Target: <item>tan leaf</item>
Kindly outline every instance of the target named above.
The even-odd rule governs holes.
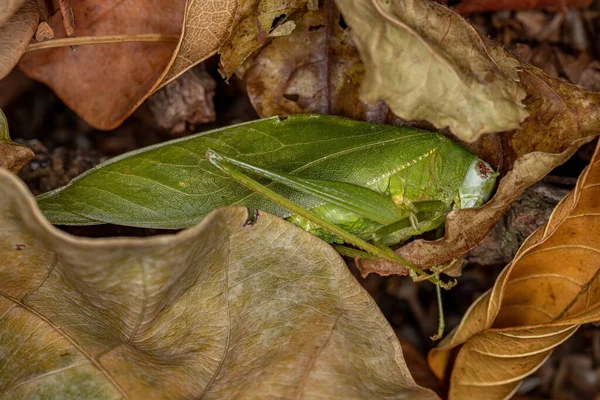
[[[27,0],[4,0],[0,5],[0,27],[10,18],[14,15]]]
[[[313,0],[307,5],[308,0],[238,0],[230,37],[225,42],[219,51],[222,71],[223,76],[229,78],[251,54],[266,44],[271,39],[270,34],[274,24],[280,25],[295,12],[309,6],[315,8]]]
[[[8,75],[13,68],[18,62],[25,50],[29,42],[35,33],[39,19],[39,11],[37,5],[36,0],[27,0],[25,1],[9,1],[8,4],[0,6],[0,80]],[[22,3],[22,6],[15,12],[15,7]]]
[[[590,141],[600,133],[600,93],[587,91],[580,87],[569,83],[561,79],[550,77],[537,68],[529,66],[522,68],[520,75],[529,95],[526,104],[531,115],[512,136],[512,141],[507,139],[504,154],[516,153],[518,157],[506,163],[509,170],[501,179],[496,194],[490,201],[480,208],[459,210],[450,213],[446,222],[445,237],[436,241],[416,240],[400,248],[397,253],[423,268],[439,264],[465,253],[482,241],[491,230],[496,222],[506,211],[512,202],[518,198],[529,187],[533,185],[556,167],[570,158],[580,146]],[[361,274],[365,275],[372,272],[384,274],[405,273],[404,269],[390,263],[364,261],[360,262]]]
[[[26,146],[15,143],[10,139],[7,120],[1,109],[0,111],[0,168],[5,168],[14,173],[18,172],[21,168],[29,163],[35,156],[32,150]]]
[[[27,75],[50,86],[63,101],[89,124],[99,129],[114,129],[127,117],[154,91],[215,52],[228,34],[234,0],[218,1],[178,0],[174,1],[156,0],[145,1],[139,0],[123,2],[119,0],[99,1],[79,0],[72,3],[78,36],[130,35],[159,34],[162,41],[114,43],[108,44],[79,45],[75,52],[69,46],[29,52],[21,59],[20,66]],[[65,37],[61,16],[57,14],[49,21],[58,38]]]
[[[215,53],[225,41],[231,30],[234,10],[237,4],[237,0],[187,0],[184,21],[185,21],[179,42],[167,71],[156,90],[170,82],[192,67],[198,64]]]
[[[326,0],[317,12],[296,13],[294,20],[297,26],[290,35],[274,39],[260,51],[246,75],[248,94],[258,114],[263,117],[285,114],[310,113],[345,116],[354,119],[375,122],[385,122],[389,110],[381,101],[373,106],[360,101],[357,91],[364,76],[364,67],[346,29],[339,26],[340,14],[332,0]]]
[[[600,234],[600,222],[600,144],[591,162],[578,181],[576,188],[558,205],[548,223],[530,236],[520,249],[513,262],[502,272],[493,288],[474,303],[459,325],[429,356],[430,365],[439,378],[450,373],[450,399],[480,398],[503,399],[515,392],[523,378],[532,373],[547,359],[555,347],[570,337],[581,324],[600,321]],[[449,362],[454,351],[458,353],[453,366]]]
[[[7,399],[80,397],[85,398],[172,399],[197,398],[317,398],[394,398],[439,399],[434,393],[416,385],[408,372],[396,335],[370,297],[356,281],[335,251],[317,238],[276,217],[261,212],[254,223],[247,223],[246,208],[222,208],[211,213],[200,225],[175,235],[146,238],[89,239],[72,237],[52,227],[42,217],[31,195],[11,173],[0,171],[0,262],[0,345],[2,349],[0,388]]]
[[[519,86],[515,68],[520,63],[490,41],[456,13],[435,2],[424,0],[337,0],[337,4],[352,30],[352,35],[367,71],[362,87],[362,97],[366,102],[385,101],[395,114],[406,120],[426,120],[438,128],[449,127],[453,134],[465,141],[472,142],[484,133],[505,131],[517,128],[522,120],[528,115],[521,101],[525,96],[525,91]]]

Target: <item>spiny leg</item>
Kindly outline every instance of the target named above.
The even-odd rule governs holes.
[[[391,249],[378,247],[367,242],[351,234],[306,210],[273,191],[241,172],[234,168],[232,164],[227,157],[222,156],[213,150],[209,148],[206,152],[206,156],[209,162],[219,169],[244,186],[260,194],[266,198],[311,221],[341,238],[346,242],[358,247],[371,254],[406,267],[413,273],[415,277],[421,277],[437,285],[445,285],[436,276],[429,275],[410,262],[395,254]]]

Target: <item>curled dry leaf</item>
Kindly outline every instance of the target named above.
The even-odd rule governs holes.
[[[113,129],[135,110],[151,93],[186,70],[214,53],[226,38],[234,5],[233,1],[164,0],[106,1],[85,1],[79,0],[72,3],[79,38],[85,36],[160,34],[162,41],[114,43],[108,44],[79,45],[74,52],[69,46],[30,52],[21,59],[20,66],[27,75],[50,86],[65,103],[91,125],[99,129]],[[55,14],[49,22],[56,34],[56,38],[65,37],[61,15]]]
[[[600,93],[586,91],[561,79],[548,76],[539,69],[530,67],[522,67],[520,75],[529,95],[526,102],[531,115],[512,136],[506,145],[505,154],[514,153],[519,157],[508,165],[509,171],[500,181],[496,194],[488,203],[478,209],[467,209],[451,212],[447,218],[445,236],[437,241],[416,240],[399,249],[397,253],[424,268],[439,264],[463,254],[481,242],[508,208],[524,191],[542,178],[554,168],[569,159],[580,146],[590,141],[600,133]],[[359,264],[361,274],[376,273],[387,275],[406,272],[394,264],[381,261],[361,260]]]
[[[429,354],[429,364],[439,377],[450,376],[450,399],[478,398],[495,399],[507,398],[516,391],[522,379],[536,370],[549,356],[553,349],[572,335],[581,324],[600,321],[600,234],[600,222],[600,144],[591,162],[578,181],[576,188],[558,205],[547,224],[528,238],[511,264],[502,272],[493,288],[473,304],[457,328]],[[454,365],[449,362],[456,355]]]
[[[32,150],[25,146],[13,142],[10,138],[7,120],[1,109],[0,111],[0,168],[5,168],[14,173],[18,172],[21,168],[29,163],[35,156]]]
[[[15,1],[10,0],[7,4],[0,5],[0,80],[7,76],[18,62],[36,31],[39,19],[39,12],[36,0]]]
[[[297,11],[307,8],[316,8],[317,1],[308,0],[238,0],[230,35],[219,51],[221,55],[221,73],[227,78],[231,77],[234,73],[251,54],[262,47],[271,39],[270,32],[278,26],[282,24]]]
[[[453,6],[459,13],[466,14],[505,10],[526,10],[538,8],[543,8],[555,11],[565,11],[565,9],[570,7],[577,8],[584,8],[589,6],[594,0],[463,0],[458,4]]]
[[[223,208],[212,213],[200,225],[175,235],[146,238],[83,239],[70,236],[50,226],[42,217],[26,187],[11,174],[0,169],[0,216],[0,345],[2,349],[0,388],[6,399],[76,397],[86,399],[108,398],[151,399],[282,397],[289,398],[389,398],[439,399],[434,393],[415,384],[402,357],[400,343],[374,302],[355,280],[335,251],[317,238],[264,212],[252,224],[247,223],[247,209],[239,207]]]
[[[364,67],[346,29],[340,25],[340,14],[332,0],[326,0],[317,12],[296,13],[294,20],[297,26],[291,34],[283,37],[276,38],[262,49],[245,76],[247,82],[248,94],[258,114],[263,117],[286,114],[313,113],[344,116],[354,119],[372,122],[385,122],[389,110],[382,101],[372,105],[359,101],[358,90],[364,76]]]
[[[337,0],[337,4],[352,30],[352,35],[366,68],[366,76],[362,86],[362,97],[366,102],[385,101],[393,113],[406,120],[426,120],[438,128],[448,127],[460,139],[470,142],[475,141],[481,134],[515,129],[528,114],[522,102],[526,92],[520,87],[515,67],[520,64],[496,44],[492,43],[459,15],[435,2],[424,0]]]

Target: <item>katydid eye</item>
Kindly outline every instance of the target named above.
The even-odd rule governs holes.
[[[482,161],[479,161],[477,164],[477,171],[479,174],[481,178],[486,178],[488,177],[489,169]]]

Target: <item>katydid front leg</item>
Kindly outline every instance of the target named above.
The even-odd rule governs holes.
[[[210,163],[239,183],[292,212],[305,218],[349,243],[373,255],[387,260],[408,268],[413,279],[427,280],[443,288],[448,289],[455,285],[455,281],[447,283],[443,282],[434,274],[430,275],[423,271],[413,264],[399,256],[387,247],[379,247],[369,243],[349,233],[309,211],[292,202],[261,184],[236,168],[238,167],[269,178],[273,180],[317,197],[326,196],[333,202],[342,203],[349,208],[353,208],[362,213],[373,215],[380,220],[391,220],[392,211],[385,202],[381,204],[371,201],[364,202],[365,198],[372,199],[386,197],[366,188],[355,189],[354,185],[333,181],[336,197],[321,186],[321,181],[305,178],[294,177],[265,170],[220,154],[210,148],[206,153],[206,157]],[[354,201],[346,195],[349,189],[353,194],[356,190],[360,190],[363,196],[360,202]],[[384,209],[386,214],[380,213],[376,209]],[[367,203],[365,209],[360,207]],[[397,211],[393,211],[397,216]]]

